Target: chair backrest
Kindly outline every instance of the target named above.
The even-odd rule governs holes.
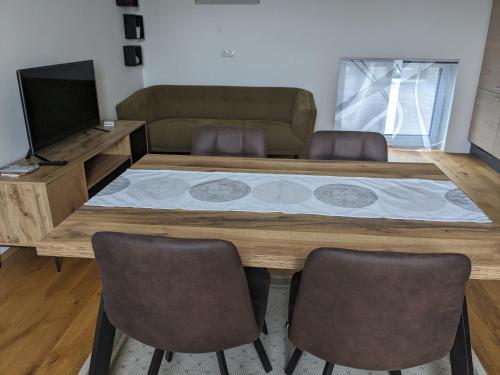
[[[253,342],[258,336],[258,330],[243,267],[236,247],[228,241],[168,238],[105,232],[94,234],[92,242],[102,281],[105,310],[112,324],[130,336],[155,348],[178,352],[201,353],[218,351]]]
[[[308,158],[316,160],[341,160],[364,161],[379,161],[386,162],[388,159],[387,142],[385,138],[382,134],[373,132],[339,131],[320,131],[313,134],[309,147]]]
[[[257,157],[262,158],[267,156],[266,149],[264,131],[260,128],[223,127],[202,127],[195,130],[193,134],[191,154],[203,156],[228,156]]]
[[[331,363],[367,370],[397,370],[409,368],[439,359],[450,353],[460,318],[466,284],[470,274],[470,261],[466,256],[458,254],[418,254],[356,251],[337,249],[317,249],[310,254],[305,265],[295,305],[290,331],[290,339],[299,348]]]

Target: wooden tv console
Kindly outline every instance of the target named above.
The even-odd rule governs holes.
[[[146,125],[141,121],[117,121],[115,126],[107,132],[96,129],[91,129],[73,136],[61,142],[40,151],[40,155],[50,160],[67,160],[68,164],[64,166],[43,166],[30,174],[20,177],[0,177],[0,245],[9,246],[33,246],[68,216],[147,152]],[[36,163],[36,157],[29,160],[19,160],[16,164]]]

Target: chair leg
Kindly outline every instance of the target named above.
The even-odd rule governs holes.
[[[467,303],[466,298],[464,298],[462,312],[457,331],[453,347],[450,353],[450,360],[453,375],[474,375],[470,337],[468,320]]]
[[[168,350],[165,354],[165,358],[168,363],[170,363],[172,361],[173,357],[173,352],[169,351]]]
[[[266,372],[267,373],[273,370],[271,364],[260,339],[261,338],[257,338],[257,340],[255,340],[253,344],[255,348],[263,367]]]
[[[223,351],[220,351],[216,353],[218,361],[220,371],[221,375],[229,375],[227,365]]]
[[[161,364],[164,354],[164,350],[159,349],[155,349],[150,365],[147,375],[158,375]]]
[[[263,325],[262,329],[262,333],[264,333],[264,335],[268,335],[269,334],[267,325],[265,319]]]
[[[399,370],[395,370],[393,371],[389,371],[389,374],[392,375],[402,375],[401,371]]]
[[[92,352],[89,373],[91,375],[99,375],[108,374],[110,365],[111,357],[116,329],[110,322],[104,309],[104,304],[102,296],[100,303]]]
[[[56,272],[61,272],[61,258],[59,257],[55,257],[54,260],[55,262]]]
[[[331,375],[333,374],[334,364],[327,362],[326,363],[323,371],[323,375]]]
[[[285,369],[285,374],[288,375],[292,375],[303,353],[302,351],[296,348],[294,352]]]

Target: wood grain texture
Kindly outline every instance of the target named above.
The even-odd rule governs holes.
[[[62,273],[56,273],[52,258],[37,257],[32,249],[20,249],[8,259],[0,270],[0,359],[0,374],[11,375],[43,374],[58,375],[71,375],[76,374],[89,354],[91,349],[100,294],[100,283],[98,271],[95,262],[81,259],[64,259]]]
[[[440,252],[459,252],[470,256],[473,266],[473,279],[500,279],[500,229],[498,224],[454,223],[419,221],[333,217],[313,215],[294,215],[279,213],[219,212],[91,207],[87,206],[78,210],[51,233],[37,244],[37,251],[39,255],[92,258],[91,236],[98,231],[113,231],[190,238],[216,238],[232,241],[238,248],[244,264],[250,266],[284,269],[300,269],[307,256],[313,249],[323,246],[375,251]],[[413,177],[432,176],[436,179],[447,179],[446,175],[431,164],[384,163],[330,162],[320,162],[285,160],[149,155],[136,164],[134,168],[144,168],[169,169],[174,168],[219,171],[225,170],[254,171],[266,172],[270,170],[280,172],[291,171],[307,174],[317,173],[335,175],[366,175],[382,177],[397,176]]]
[[[481,89],[479,89],[477,95],[469,136],[470,141],[490,153],[493,153],[497,133],[500,126],[500,94],[496,94],[492,92]]]
[[[99,154],[85,163],[85,171],[88,190],[93,187],[114,170],[124,163],[126,161],[130,159],[130,154]]]
[[[58,179],[53,181],[46,186],[50,210],[52,223],[54,227],[60,223],[73,212],[82,206],[84,202],[88,200],[88,195],[83,168],[84,167],[80,164]]]
[[[304,160],[247,158],[223,157],[215,157],[150,154],[144,157],[131,168],[136,169],[145,169],[162,170],[166,169],[181,170],[211,171],[261,173],[274,173],[320,175],[370,177],[401,178],[409,178],[416,177],[437,180],[449,180],[434,164],[412,163],[399,164],[376,162],[341,162]]]
[[[0,184],[0,240],[3,245],[16,244],[33,243],[51,231],[53,227],[52,222],[49,203],[45,184]]]
[[[497,133],[495,142],[492,154],[499,159],[500,159],[500,125],[497,132]]]
[[[500,91],[500,0],[494,0],[489,29],[486,45],[479,85],[481,88],[492,91]]]
[[[139,121],[119,121],[110,133],[92,129],[69,138],[42,151],[42,155],[53,160],[67,160],[68,164],[64,166],[44,166],[27,175],[16,178],[0,177],[0,244],[11,246],[32,246],[75,210],[80,207],[88,198],[88,189],[97,183],[122,162],[130,158],[130,143],[129,134],[145,124]],[[98,159],[93,165],[89,160],[100,154],[104,155],[100,164]],[[35,162],[23,159],[16,162],[18,164],[27,164]],[[86,177],[84,166],[89,163]],[[87,177],[92,186],[88,186]]]

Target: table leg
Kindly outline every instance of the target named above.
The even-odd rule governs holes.
[[[109,320],[104,308],[103,296],[101,299],[99,308],[95,334],[91,360],[89,374],[92,375],[107,375],[109,371],[116,329]]]
[[[470,337],[467,308],[467,300],[464,298],[463,306],[460,320],[457,331],[456,337],[450,355],[451,366],[453,375],[474,375]]]

